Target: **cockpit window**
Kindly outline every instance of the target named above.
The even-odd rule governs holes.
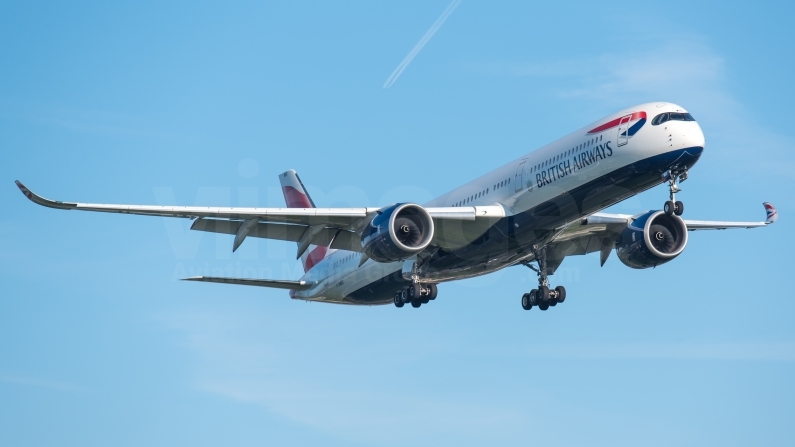
[[[658,114],[652,121],[652,125],[658,125],[664,123],[668,121],[696,121],[690,113],[680,113],[672,112],[670,113],[666,113]]]

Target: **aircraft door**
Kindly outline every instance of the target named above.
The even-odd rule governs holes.
[[[533,169],[525,163],[523,168],[524,186],[528,191],[532,191],[533,187],[533,180],[531,176],[531,172],[529,172]]]
[[[618,127],[617,146],[619,147],[627,144],[629,140],[628,129],[629,131],[629,123],[631,119],[632,115],[631,114],[623,117],[620,120]]]
[[[516,192],[523,190],[524,186],[523,181],[523,177],[526,160],[522,160],[519,164],[517,168],[514,181],[515,187]]]

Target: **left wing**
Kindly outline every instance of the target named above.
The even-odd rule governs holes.
[[[131,205],[64,202],[47,199],[33,192],[17,180],[16,185],[28,199],[41,206],[60,209],[196,219],[190,229],[236,235],[233,248],[237,248],[246,236],[250,236],[307,243],[354,251],[361,251],[361,244],[356,236],[381,208],[364,207],[358,208],[261,208]],[[472,206],[468,207],[439,207],[425,208],[436,223],[447,222],[470,222],[491,221],[505,216],[505,210],[500,206]],[[304,234],[310,235],[309,239],[304,241]],[[315,228],[308,233],[310,227]]]

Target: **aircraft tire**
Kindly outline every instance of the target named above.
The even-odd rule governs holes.
[[[545,303],[540,303],[538,307],[539,307],[540,310],[545,311],[549,308],[549,305]]]
[[[422,290],[420,284],[416,283],[413,284],[409,286],[408,287],[408,294],[410,299],[412,300],[421,299],[422,294]]]
[[[663,210],[665,214],[670,216],[674,214],[676,209],[674,202],[670,201],[666,201],[664,205]]]
[[[411,303],[412,307],[417,308],[419,308],[421,305],[422,304],[420,300],[412,300]]]
[[[533,305],[530,298],[530,293],[524,293],[522,297],[521,302],[522,308],[525,310],[531,310]]]
[[[566,296],[566,292],[565,287],[561,286],[557,286],[555,289],[558,294],[557,301],[557,302],[561,303],[565,301]]]
[[[683,202],[679,201],[676,201],[675,204],[675,212],[674,212],[677,216],[681,216],[682,215],[684,210],[684,206]]]
[[[550,298],[549,292],[549,288],[546,286],[540,286],[537,292],[537,300],[539,303],[539,307],[541,303],[548,303],[548,302]]]
[[[429,285],[430,291],[429,299],[431,300],[435,300],[437,296],[438,292],[437,285],[435,284],[431,284]]]
[[[408,288],[406,288],[404,287],[401,291],[401,300],[405,303],[409,303],[411,300],[408,295]]]
[[[399,308],[403,307],[404,306],[404,302],[402,301],[401,292],[396,292],[394,296],[394,305]]]

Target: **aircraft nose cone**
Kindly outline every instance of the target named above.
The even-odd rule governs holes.
[[[699,125],[694,122],[682,123],[681,129],[676,129],[680,135],[674,140],[679,140],[680,148],[694,148],[698,147],[703,149],[705,145],[705,137]]]

